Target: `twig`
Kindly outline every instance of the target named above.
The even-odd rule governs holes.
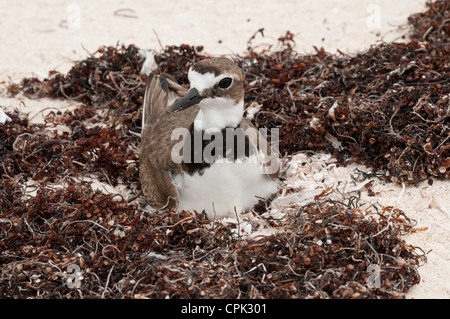
[[[402,190],[400,194],[397,199],[395,206],[391,209],[391,213],[389,215],[387,219],[387,223],[385,228],[384,228],[374,235],[372,236],[375,237],[376,237],[385,231],[390,227],[392,226],[390,222],[390,220],[391,218],[398,206],[405,190],[405,185],[406,184],[402,183]]]
[[[115,265],[112,265],[112,266],[108,274],[106,283],[104,288],[102,294],[101,298],[103,299],[105,298],[105,294],[107,290],[112,272],[114,269]]]
[[[135,15],[135,11],[129,8],[122,8],[124,9],[119,9],[114,11],[114,15],[117,16],[128,18],[132,18],[137,19],[138,17],[139,16]],[[128,13],[134,13],[132,14],[126,14]]]

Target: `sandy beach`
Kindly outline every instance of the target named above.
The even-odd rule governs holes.
[[[235,0],[225,1],[216,0],[207,2],[196,0],[181,3],[177,1],[137,1],[102,0],[98,1],[76,0],[70,2],[59,0],[8,1],[0,0],[0,38],[2,45],[0,54],[0,107],[8,112],[18,109],[36,123],[42,120],[48,108],[56,108],[62,111],[77,107],[77,102],[46,99],[32,100],[20,94],[13,98],[6,93],[6,86],[11,82],[19,82],[22,78],[34,76],[44,80],[51,69],[65,73],[73,66],[74,62],[83,59],[103,45],[114,45],[118,42],[135,45],[148,50],[160,50],[161,46],[182,44],[203,45],[205,51],[212,55],[239,55],[247,49],[247,41],[260,29],[264,27],[264,38],[259,32],[251,44],[260,48],[276,47],[279,38],[288,30],[294,34],[295,48],[299,53],[314,52],[314,45],[332,53],[341,52],[352,54],[365,50],[381,41],[404,41],[408,31],[407,16],[425,10],[425,0],[365,0],[356,2],[351,0],[289,1],[263,1],[249,0],[244,2]],[[382,206],[395,206],[405,212],[407,216],[417,221],[417,227],[427,229],[405,236],[406,243],[422,248],[427,254],[428,261],[418,269],[422,280],[407,294],[406,298],[450,298],[450,255],[448,244],[450,237],[450,182],[435,180],[432,185],[427,182],[414,186],[405,186],[383,182],[375,180],[372,189],[377,196],[361,198],[369,203],[377,203]],[[355,168],[368,169],[354,165],[335,169],[324,164],[323,175],[331,181],[348,181]],[[300,183],[314,182],[306,176]],[[325,156],[324,163],[331,163],[329,158]]]

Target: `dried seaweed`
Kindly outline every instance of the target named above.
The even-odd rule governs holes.
[[[420,280],[416,269],[425,258],[422,253],[399,238],[399,234],[410,231],[413,224],[401,211],[388,208],[380,212],[363,212],[349,199],[347,204],[318,198],[316,203],[302,208],[283,225],[288,231],[247,241],[234,235],[237,227],[203,220],[201,216],[187,212],[147,213],[113,196],[91,191],[89,186],[69,182],[68,187],[52,190],[42,184],[35,196],[22,202],[16,200],[2,217],[1,230],[5,235],[0,243],[2,271],[0,277],[0,297],[5,298],[35,297],[40,298],[165,298],[289,298],[399,298]],[[80,289],[70,289],[66,283],[70,275],[67,271],[68,265],[79,265],[83,277]],[[366,270],[370,264],[380,267],[380,286],[371,288],[367,285],[371,273]],[[7,180],[3,188],[7,192],[18,193]]]
[[[431,177],[449,177],[449,102],[450,47],[439,44],[422,44],[412,41],[406,44],[381,44],[353,57],[336,57],[319,50],[315,56],[301,56],[289,49],[282,52],[254,56],[250,64],[248,98],[262,105],[261,113],[255,115],[255,122],[261,127],[280,127],[280,153],[292,154],[299,150],[320,149],[333,152],[342,163],[350,160],[363,163],[376,169],[388,171],[391,180],[415,183]],[[339,142],[338,149],[330,142],[331,137]]]
[[[283,51],[256,53],[251,49],[247,56],[236,59],[246,76],[246,106],[256,102],[262,106],[253,121],[258,127],[280,127],[280,154],[293,154],[301,150],[323,150],[331,152],[343,163],[354,161],[388,172],[390,180],[414,183],[433,177],[448,178],[450,173],[449,110],[450,46],[440,43],[383,43],[353,57],[333,55],[318,49],[315,55],[298,55],[289,44],[294,38],[289,32],[286,37],[279,39],[286,45]],[[54,74],[45,82],[24,79],[22,86],[26,93],[41,94],[46,91],[50,96],[73,98],[92,106],[114,111],[115,118],[137,133],[140,128],[140,113],[139,106],[142,101],[145,75],[139,75],[141,61],[137,49],[131,46],[101,50],[103,55],[92,57],[76,65],[66,76]],[[167,47],[165,51],[155,57],[157,68],[154,72],[172,74],[181,84],[186,84],[188,67],[195,62],[207,57],[200,54],[202,49],[185,45],[178,47]],[[338,140],[339,148],[332,144],[329,139]],[[126,63],[121,71],[119,63]],[[125,89],[126,84],[132,87]]]
[[[122,183],[132,184],[138,182],[137,161],[137,137],[128,135],[113,127],[106,127],[96,126],[88,128],[79,119],[86,120],[90,113],[89,108],[83,107],[71,112],[66,112],[59,116],[51,111],[46,117],[46,124],[34,125],[28,125],[26,120],[13,116],[13,121],[8,125],[0,127],[2,134],[2,148],[0,152],[4,153],[0,158],[0,164],[10,177],[19,176],[21,181],[32,180],[42,182],[54,183],[62,178],[78,176],[79,173],[96,175],[100,180],[116,186],[120,177]],[[72,133],[65,132],[61,134],[57,131],[50,130],[55,123],[67,125]]]
[[[412,15],[407,19],[411,27],[410,38],[419,41],[439,42],[448,43],[450,36],[450,2],[447,0],[428,1],[425,5],[429,8],[426,11]]]

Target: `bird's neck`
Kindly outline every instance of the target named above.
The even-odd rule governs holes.
[[[204,104],[200,101],[200,110],[194,122],[194,128],[197,130],[216,130],[218,131],[228,127],[232,127],[234,128],[238,126],[242,120],[243,114],[244,101],[242,100],[236,103],[230,99],[222,98],[215,98]]]

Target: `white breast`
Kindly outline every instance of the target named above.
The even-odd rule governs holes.
[[[241,162],[243,161],[237,161],[233,163],[216,162],[209,167],[205,169],[201,176],[197,173],[192,176],[187,174],[174,176],[174,182],[178,189],[179,193],[179,210],[187,210],[201,212],[205,210],[210,219],[229,217],[235,218],[236,214],[253,207],[262,198],[266,198],[277,191],[277,182],[272,180],[266,175],[262,173],[260,164],[255,161]]]

